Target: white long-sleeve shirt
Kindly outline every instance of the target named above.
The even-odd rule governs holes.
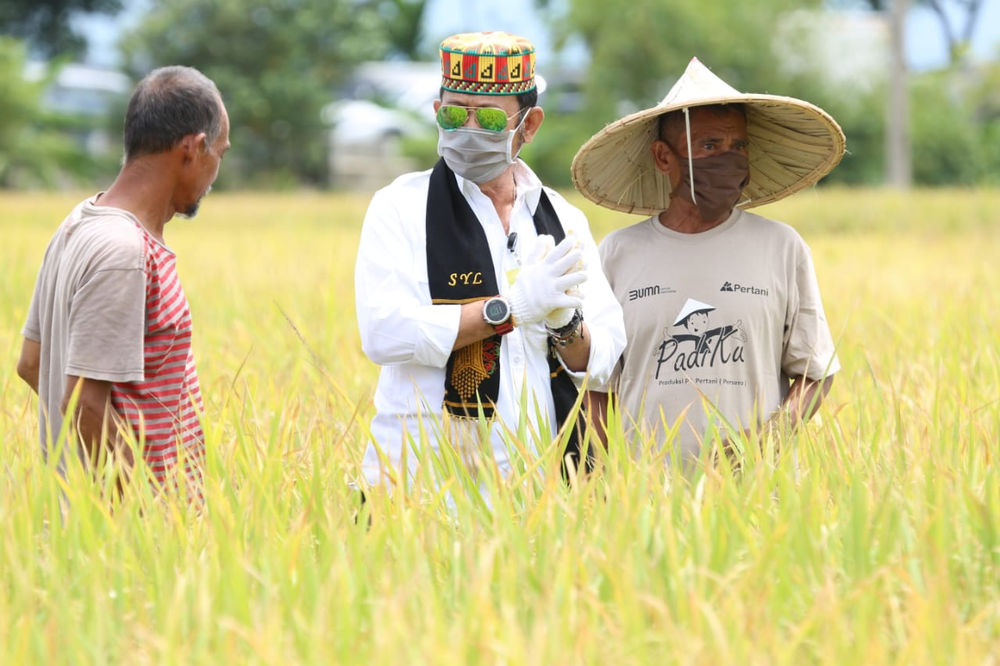
[[[461,305],[433,305],[428,283],[426,253],[426,205],[431,170],[403,175],[373,195],[363,225],[355,272],[356,308],[363,351],[372,361],[382,366],[374,398],[376,414],[371,424],[371,441],[361,468],[368,484],[380,484],[387,478],[380,464],[379,448],[398,473],[407,436],[436,449],[444,393],[445,367],[459,330]],[[491,441],[496,463],[502,474],[510,469],[503,433],[517,430],[522,418],[536,438],[539,432],[555,433],[555,417],[547,359],[547,334],[542,323],[517,327],[502,338],[499,394],[496,405],[496,421],[492,424]],[[580,386],[584,381],[606,383],[626,343],[622,309],[601,270],[600,260],[585,215],[549,188],[545,190],[567,234],[574,234],[582,249],[588,279],[580,286],[584,317],[591,338],[589,359],[586,373],[569,373]],[[513,251],[508,249],[508,237],[490,199],[472,182],[456,176],[459,187],[483,227],[490,248],[500,293],[507,293],[512,285],[507,273],[518,268],[520,258],[530,256],[537,238],[533,218],[543,186],[537,177],[520,159],[515,166],[516,197],[508,230],[517,234]],[[522,393],[526,396],[527,414],[519,409]],[[411,449],[406,455],[411,471],[415,460]],[[525,443],[538,449],[538,441]],[[537,422],[539,413],[546,423]]]

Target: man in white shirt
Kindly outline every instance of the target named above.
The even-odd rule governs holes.
[[[660,104],[622,119],[603,129],[582,147],[573,162],[574,182],[584,195],[603,206],[652,216],[609,235],[600,246],[603,268],[623,309],[629,341],[613,383],[589,394],[592,411],[599,413],[606,405],[610,387],[623,421],[636,443],[651,442],[690,461],[715,441],[730,455],[734,443],[756,438],[765,427],[795,428],[819,407],[839,366],[808,247],[792,227],[742,210],[781,198],[815,183],[838,163],[844,151],[844,136],[833,118],[813,105],[793,98],[739,93],[695,59]]]
[[[529,440],[519,443],[536,452],[547,446],[561,427],[571,428],[569,456],[578,456],[578,431],[567,417],[583,380],[606,382],[625,343],[621,309],[601,271],[596,248],[584,215],[541,182],[517,155],[521,147],[533,139],[545,116],[537,101],[534,48],[525,38],[497,32],[454,35],[441,43],[442,89],[434,106],[439,126],[439,161],[432,170],[404,175],[374,195],[364,221],[355,274],[357,314],[363,350],[381,369],[375,396],[376,414],[371,425],[372,440],[363,460],[363,474],[368,485],[399,482],[404,459],[411,473],[417,464],[415,448],[436,451],[445,439],[461,453],[474,474],[480,465],[479,423],[488,423],[488,448],[501,475],[510,471],[509,444],[522,426]]]

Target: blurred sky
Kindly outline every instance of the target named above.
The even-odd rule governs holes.
[[[505,0],[501,2],[471,2],[467,0],[430,0],[424,30],[429,60],[434,60],[436,40],[453,33],[462,31],[503,30],[520,34],[534,41],[540,55],[553,53],[545,25],[532,0]],[[918,71],[942,66],[947,63],[946,45],[938,18],[927,8],[912,8],[913,0],[906,24],[907,60],[911,68]],[[114,44],[121,29],[139,19],[151,0],[124,0],[127,7],[118,17],[86,16],[78,18],[76,23],[90,38],[89,63],[113,67],[117,62]],[[1000,0],[984,0],[973,36],[973,53],[976,60],[995,60],[1000,58]],[[583,53],[579,45],[570,45],[566,52],[549,58],[565,61],[579,59]],[[953,9],[953,1],[945,0],[946,7]],[[957,26],[956,18],[952,18],[953,25]]]

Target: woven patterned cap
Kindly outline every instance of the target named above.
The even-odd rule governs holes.
[[[440,46],[442,73],[442,87],[449,91],[472,94],[497,95],[516,95],[535,89],[535,50],[533,44],[525,38],[503,32],[480,32],[454,35],[444,40]]]
[[[601,206],[630,213],[655,214],[669,208],[671,187],[668,177],[657,169],[650,146],[657,139],[658,119],[663,114],[680,109],[717,104],[741,103],[746,111],[750,178],[738,207],[749,208],[778,200],[816,183],[837,165],[845,152],[845,136],[836,121],[820,108],[799,99],[775,95],[740,93],[714,74],[694,57],[682,76],[657,106],[627,116],[605,127],[582,146],[572,162],[573,183],[583,195]]]

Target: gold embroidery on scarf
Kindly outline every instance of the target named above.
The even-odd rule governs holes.
[[[467,401],[475,394],[479,386],[489,375],[483,363],[483,347],[482,340],[468,345],[455,352],[455,359],[453,364],[451,382],[462,399]]]

